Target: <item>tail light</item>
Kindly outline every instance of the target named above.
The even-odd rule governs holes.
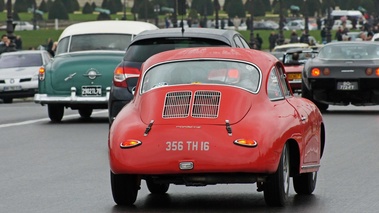
[[[313,77],[317,77],[320,76],[321,72],[319,68],[312,68],[311,73],[311,74]]]
[[[376,76],[379,76],[379,68],[376,68],[375,71]]]
[[[367,76],[368,75],[369,76],[373,74],[373,69],[371,68],[367,68],[365,72]]]
[[[123,87],[126,88],[127,86],[127,82],[125,81],[129,78],[134,77],[139,77],[140,73],[140,71],[138,68],[130,67],[124,67],[120,66],[115,69],[114,74],[113,82],[115,86],[119,87]]]
[[[43,81],[45,78],[45,68],[44,67],[40,67],[38,77],[40,81]]]

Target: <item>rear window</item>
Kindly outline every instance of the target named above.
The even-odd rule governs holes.
[[[150,39],[142,40],[131,45],[128,49],[125,56],[124,60],[129,61],[139,62],[143,62],[147,60],[151,56],[158,53],[165,51],[182,48],[200,47],[205,46],[205,47],[212,46],[230,46],[230,45],[218,40],[201,38],[171,38],[167,39],[163,38],[161,39]]]
[[[42,59],[41,54],[14,54],[10,55],[2,55],[0,58],[0,68],[10,68],[21,67],[25,67],[42,66]]]

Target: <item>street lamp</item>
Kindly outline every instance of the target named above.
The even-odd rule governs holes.
[[[127,4],[126,0],[124,0],[123,5],[123,15],[122,20],[127,20],[126,13],[126,4]]]
[[[284,24],[283,11],[283,7],[282,0],[279,0],[279,35],[277,43],[280,45],[282,45],[283,44],[285,39],[284,38],[283,32]]]
[[[304,41],[302,42],[306,43],[309,43],[309,37],[308,33],[309,31],[309,27],[308,22],[309,24],[308,17],[308,13],[307,0],[304,0],[304,6],[303,4],[304,12],[304,19],[305,25],[304,32],[305,30]]]
[[[327,8],[327,16],[326,31],[326,42],[329,43],[331,42],[331,31],[332,25],[331,12],[331,8],[328,3]]]
[[[255,40],[254,35],[253,22],[254,24],[253,19],[254,19],[253,12],[254,0],[250,0],[250,23],[246,23],[249,24],[250,28],[250,44],[251,48],[255,49]]]
[[[12,14],[12,2],[11,0],[7,0],[7,27],[6,29],[7,33],[7,37],[12,40],[15,38],[14,33],[13,35],[14,31],[14,28]]]
[[[158,4],[154,5],[155,20],[155,25],[158,26],[159,22],[158,16],[160,11],[160,6],[161,5]]]

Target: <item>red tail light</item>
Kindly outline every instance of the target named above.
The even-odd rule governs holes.
[[[368,75],[369,76],[373,74],[373,69],[371,68],[367,68],[365,72],[367,76]]]
[[[375,69],[375,72],[376,76],[379,76],[379,68]]]
[[[134,77],[139,77],[140,73],[140,71],[138,68],[128,67],[117,67],[114,72],[114,76],[113,81],[114,85],[118,87],[127,87],[127,82],[125,81],[129,78]]]
[[[320,69],[318,68],[313,68],[311,71],[311,75],[314,77],[318,77],[321,73]]]
[[[38,77],[40,81],[43,81],[45,78],[45,68],[44,67],[40,67]]]

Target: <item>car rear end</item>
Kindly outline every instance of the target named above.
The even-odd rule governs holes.
[[[149,32],[141,33],[128,48],[124,58],[120,64],[115,69],[108,107],[110,123],[114,120],[119,111],[128,103],[133,99],[133,89],[136,85],[140,72],[141,66],[146,59],[153,55],[164,51],[182,48],[206,46],[233,46],[229,39],[220,33],[227,32],[219,30],[218,34],[212,33],[190,32],[194,29],[186,29],[183,35],[178,29],[169,29],[167,30],[160,30],[158,35],[155,30],[154,33]]]

